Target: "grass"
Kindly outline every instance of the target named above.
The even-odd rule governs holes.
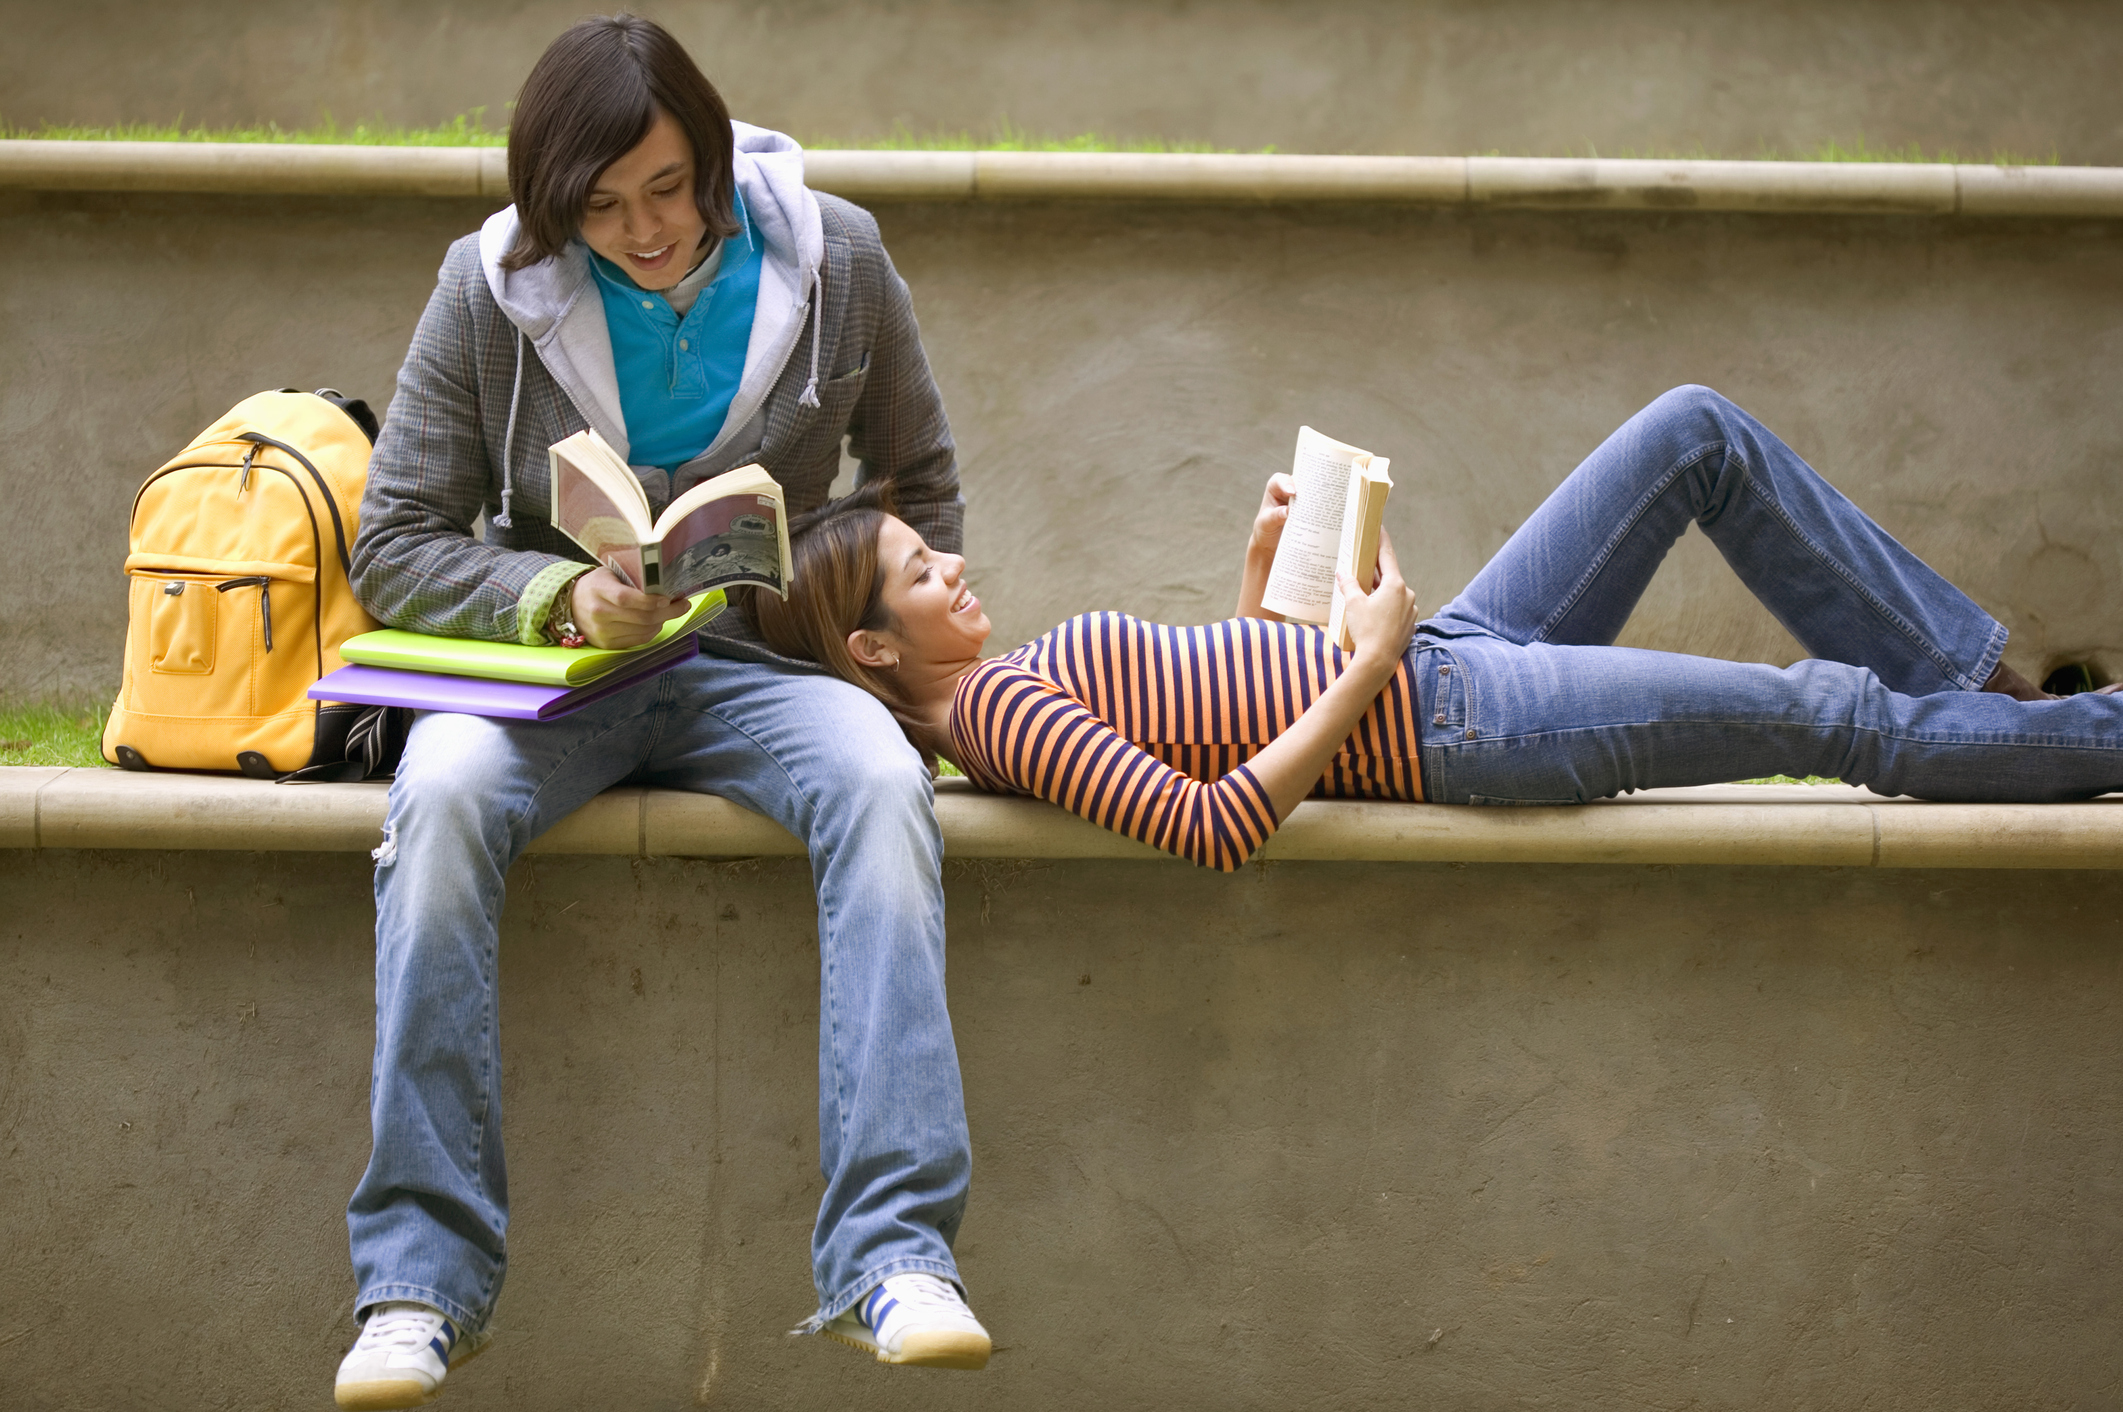
[[[318,124],[290,129],[271,123],[229,127],[185,126],[182,119],[170,124],[136,123],[100,127],[41,123],[29,127],[0,120],[0,138],[45,140],[332,144],[387,146],[506,147],[507,129],[487,127],[484,108],[474,108],[439,125],[419,127],[373,121],[343,126],[328,115]],[[843,150],[1134,153],[1277,153],[1277,146],[1243,149],[1162,137],[1123,137],[1097,132],[1057,135],[1036,133],[1002,118],[983,129],[915,131],[901,123],[886,133],[866,137],[814,136],[805,139],[806,147]],[[1997,147],[1985,154],[1911,144],[1876,147],[1861,136],[1850,142],[1832,138],[1809,148],[1786,151],[1766,146],[1750,154],[1719,153],[1699,147],[1688,151],[1623,149],[1602,154],[1588,142],[1582,151],[1548,152],[1489,150],[1477,156],[1609,156],[1663,160],[1735,160],[1943,164],[1967,163],[2018,166],[2059,165],[2058,151],[2035,156]]]
[[[1765,146],[1753,154],[1739,155],[1710,152],[1699,147],[1687,152],[1664,150],[1640,151],[1624,149],[1604,155],[1659,160],[1742,160],[1844,163],[1948,164],[2016,166],[2055,166],[2062,160],[2054,147],[2045,155],[2028,155],[2004,148],[1993,148],[1986,154],[1942,148],[1928,150],[1916,141],[1899,146],[1874,146],[1860,135],[1854,142],[1845,142],[1832,138],[1808,148],[1789,151]],[[1596,157],[1602,155],[1588,145],[1584,155]]]
[[[44,704],[0,707],[0,766],[74,766],[99,767],[106,764],[100,754],[100,741],[109,706],[102,704],[88,706]]]
[[[1161,138],[1129,138],[1094,132],[1060,136],[1030,132],[1003,118],[978,133],[969,129],[940,130],[918,133],[899,123],[888,133],[857,139],[827,137],[803,139],[806,147],[825,150],[976,151],[1114,153],[1276,153],[1276,146],[1245,149],[1218,146],[1213,144]]]
[[[274,123],[229,127],[184,126],[181,118],[172,124],[133,123],[99,127],[43,123],[26,127],[0,120],[0,138],[87,141],[334,144],[371,146],[506,147],[507,130],[487,128],[484,123],[485,108],[477,108],[436,126],[416,127],[368,121],[342,126],[328,116],[317,125],[287,130]]]

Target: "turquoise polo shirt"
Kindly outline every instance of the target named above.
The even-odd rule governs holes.
[[[592,252],[591,263],[602,296],[632,463],[672,470],[704,452],[720,431],[741,380],[754,318],[764,245],[740,208],[743,232],[723,242],[718,270],[682,317],[660,292],[642,290],[618,267]]]

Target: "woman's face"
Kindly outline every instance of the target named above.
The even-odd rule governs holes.
[[[684,132],[670,115],[659,111],[644,139],[600,173],[586,199],[580,235],[592,250],[623,269],[642,289],[661,290],[675,286],[694,267],[707,227],[695,201],[694,155]]]
[[[956,670],[977,659],[992,626],[980,603],[964,582],[965,558],[932,550],[912,528],[895,517],[886,517],[880,530],[878,547],[884,578],[881,601],[897,622],[897,632],[883,635],[902,653],[902,669],[922,675],[935,670]]]

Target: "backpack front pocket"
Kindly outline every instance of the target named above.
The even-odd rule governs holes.
[[[306,650],[314,622],[313,584],[266,574],[227,571],[265,566],[243,563],[215,572],[165,566],[131,570],[130,602],[133,621],[146,629],[132,634],[127,706],[134,711],[169,717],[249,717],[274,714],[304,705],[302,688],[315,677],[314,653]],[[292,631],[300,635],[296,642],[282,641]]]
[[[133,577],[133,620],[147,622],[147,669],[154,674],[203,675],[212,673],[216,657],[220,596],[209,583],[184,577],[159,578],[142,575]]]

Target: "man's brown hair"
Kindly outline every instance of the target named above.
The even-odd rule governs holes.
[[[693,152],[695,200],[710,235],[726,237],[740,232],[734,216],[733,142],[728,111],[719,94],[680,44],[656,22],[625,13],[581,20],[557,37],[533,67],[518,96],[509,131],[508,180],[520,223],[516,239],[500,264],[513,271],[558,254],[579,232],[588,195],[599,174],[644,138],[660,112],[669,114],[685,135]]]

